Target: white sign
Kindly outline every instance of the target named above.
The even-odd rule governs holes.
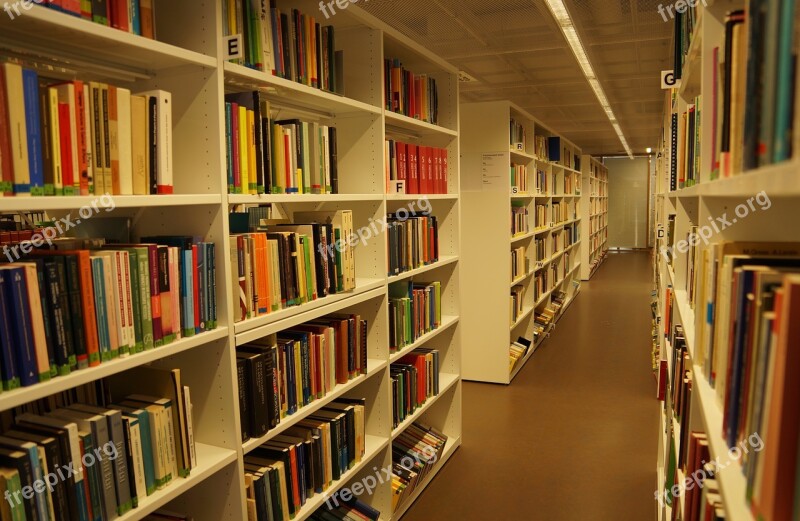
[[[224,43],[225,60],[240,59],[244,58],[243,49],[243,40],[241,34],[234,35],[223,37]]]
[[[676,88],[680,87],[680,80],[675,77],[674,71],[670,70],[661,71],[661,88],[664,90],[669,89]]]
[[[482,153],[481,175],[482,173],[482,191],[504,191],[508,189],[508,167],[507,152]]]

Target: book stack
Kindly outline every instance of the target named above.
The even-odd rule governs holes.
[[[343,87],[340,76],[342,65],[342,52],[336,50],[333,26],[322,26],[315,17],[293,9],[284,12],[274,6],[275,2],[269,2],[272,7],[264,0],[259,3],[240,0],[224,0],[222,8],[223,19],[222,23],[224,36],[241,35],[244,57],[233,61],[247,67],[270,73],[285,79],[330,92],[342,93]]]
[[[246,194],[277,193],[318,194],[338,193],[337,128],[297,119],[276,121],[272,118],[270,105],[263,94],[257,91],[249,93],[226,94],[226,148],[228,187],[229,193]]]
[[[756,515],[765,519],[791,519],[797,482],[796,477],[800,420],[794,398],[800,394],[796,375],[800,366],[794,348],[800,340],[796,321],[800,293],[800,245],[793,243],[746,243],[725,242],[713,244],[703,252],[702,276],[698,282],[698,301],[708,312],[700,323],[694,357],[715,391],[723,412],[723,435],[729,448],[747,441],[752,433],[764,434],[764,449],[742,459],[750,493],[747,499]]]
[[[101,249],[59,250],[35,250],[20,262],[0,264],[0,373],[4,391],[30,385],[89,367],[168,344],[176,340],[216,328],[216,287],[213,243],[197,242],[188,237],[153,237],[140,244],[109,245]]]
[[[513,151],[517,151],[524,152],[527,139],[526,140],[527,135],[525,127],[523,123],[511,118],[509,126],[510,140],[510,149]]]
[[[388,272],[389,276],[395,275],[437,262],[439,258],[439,224],[437,218],[432,215],[419,215],[413,214],[405,218],[399,214],[388,214]]]
[[[358,315],[333,314],[244,345],[237,348],[237,371],[242,439],[260,438],[279,424],[281,420],[328,394],[339,384],[344,384],[367,372],[367,322]]]
[[[390,369],[392,389],[393,419],[393,428],[398,427],[405,419],[411,415],[431,397],[438,395],[439,391],[439,372],[440,362],[439,351],[434,349],[419,348],[404,356],[397,363],[392,363]]]
[[[42,4],[52,9],[109,27],[151,39],[155,39],[156,35],[155,10],[155,2],[151,0],[134,0],[130,1],[108,0],[93,1],[69,0],[49,0],[45,1],[39,0],[36,4]],[[24,13],[18,10],[14,13],[18,16]]]
[[[294,212],[295,222],[309,224],[290,224],[277,221],[267,221],[269,231],[239,234],[231,234],[229,252],[236,279],[234,287],[238,287],[238,304],[234,320],[238,322],[272,313],[279,310],[301,305],[334,294],[350,291],[355,288],[355,258],[350,239],[353,235],[352,211],[341,210],[334,212]]]
[[[327,502],[308,518],[312,521],[331,521],[336,520],[347,521],[359,520],[378,521],[380,517],[380,512],[376,510],[369,505],[359,500],[354,497],[350,497],[347,501],[341,498],[337,505],[332,505]]]
[[[390,352],[395,352],[404,347],[412,344],[423,335],[440,327],[442,321],[441,306],[441,283],[437,281],[430,283],[414,283],[410,281],[405,281],[390,285],[389,312],[389,342]]]
[[[510,170],[511,187],[512,193],[528,193],[528,185],[527,166],[511,163]]]
[[[434,428],[418,423],[413,423],[392,442],[392,507],[394,512],[405,501],[424,480],[436,463],[441,459],[448,437]]]
[[[122,195],[172,194],[173,189],[171,93],[161,90],[155,90],[133,94],[127,89],[103,83],[76,80],[60,83],[42,78],[35,71],[10,62],[0,64],[0,190],[1,196],[110,194]]]
[[[525,246],[521,246],[511,250],[511,282],[529,273],[530,271],[529,259],[527,258]]]
[[[550,186],[548,181],[549,177],[546,171],[537,168],[536,173],[536,183],[535,183],[537,195],[547,195],[550,191]]]
[[[386,159],[385,172],[390,193],[394,191],[394,182],[404,181],[406,194],[448,194],[448,150],[444,148],[409,144],[387,138],[385,145],[385,155]]]
[[[548,162],[550,161],[549,154],[549,150],[547,136],[535,135],[534,138],[535,154],[538,159],[542,161]]]
[[[510,309],[511,325],[514,326],[519,318],[524,314],[524,285],[516,285],[511,288],[510,295]]]
[[[436,80],[426,74],[416,75],[403,67],[399,59],[384,59],[384,97],[386,110],[397,113],[432,124],[438,124],[438,92]]]
[[[366,451],[366,400],[340,398],[333,401],[248,453],[244,457],[246,495],[248,518],[260,521],[293,519],[309,499],[328,490],[346,472],[362,460]],[[339,503],[338,495],[334,495],[328,502]]]
[[[559,315],[566,301],[566,294],[562,291],[555,291],[551,297],[550,308],[554,313],[555,315]]]
[[[111,519],[136,509],[145,498],[172,484],[180,477],[188,477],[198,463],[193,435],[194,425],[189,387],[181,384],[180,369],[167,370],[140,368],[106,381],[95,382],[25,406],[15,410],[8,426],[0,437],[0,493],[11,500],[2,506],[8,519]],[[44,481],[49,474],[65,478],[40,488],[34,484]],[[138,391],[152,390],[154,395],[129,394],[132,386]],[[31,490],[35,485],[37,494],[19,494],[23,490]]]
[[[523,201],[512,201],[511,214],[511,236],[523,235],[529,232],[529,212]]]

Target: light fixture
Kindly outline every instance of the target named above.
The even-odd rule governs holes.
[[[649,154],[653,153],[652,152],[652,148],[651,147],[647,147],[646,149],[646,153]]]
[[[574,55],[583,73],[591,87],[629,157],[633,158],[632,152],[614,114],[606,95],[595,74],[593,68],[572,20],[563,0],[546,0],[547,7],[558,24]]]

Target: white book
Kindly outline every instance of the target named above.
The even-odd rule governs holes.
[[[147,152],[147,105],[146,98],[142,96],[131,96],[130,100],[131,110],[131,141],[132,187],[134,195],[146,195],[150,193],[148,183],[149,169],[148,165],[149,155]]]
[[[132,127],[131,116],[131,94],[128,89],[118,88],[116,97],[117,105],[117,126],[119,169],[119,191],[120,195],[133,195],[133,189]]]
[[[46,110],[48,114],[50,134],[49,138],[50,148],[50,156],[52,163],[53,178],[55,194],[59,195],[63,193],[63,174],[62,170],[60,144],[61,141],[60,134],[58,104],[58,91],[53,87],[47,88],[47,107],[40,107],[40,110]]]
[[[84,132],[85,132],[87,175],[90,192],[94,188],[94,172],[93,137],[90,102],[91,91],[88,83],[83,83],[82,87],[84,103],[83,104]]]
[[[130,449],[132,459],[131,463],[134,473],[134,478],[135,494],[140,501],[147,496],[144,465],[144,459],[141,436],[141,429],[137,419],[129,417],[124,417],[124,421],[128,426]]]
[[[265,72],[270,73],[275,69],[274,55],[272,33],[271,19],[270,2],[267,0],[259,0],[260,24],[262,45],[263,63]]]
[[[173,140],[172,133],[172,100],[171,93],[161,90],[154,90],[139,93],[137,94],[147,96],[149,108],[151,99],[155,99],[156,103],[155,127],[151,133],[155,138],[154,144],[156,153],[156,164],[151,166],[156,169],[157,193],[162,194],[173,194],[173,159],[172,144]]]
[[[72,464],[74,480],[76,484],[81,483],[83,479],[83,471],[82,456],[80,448],[80,437],[77,423],[53,417],[47,417],[29,413],[25,413],[16,416],[15,421],[36,425],[62,429],[67,432],[69,440],[70,457]]]
[[[136,343],[135,334],[133,300],[132,295],[133,291],[131,283],[130,262],[130,255],[128,251],[122,250],[118,252],[118,260],[122,275],[122,288],[124,296],[124,306],[126,317],[125,321],[128,332],[129,345],[132,352]]]
[[[12,153],[12,161],[14,176],[14,186],[20,185],[29,188],[21,192],[15,192],[17,196],[30,196],[30,175],[28,153],[27,128],[24,101],[24,92],[22,74],[22,69],[19,65],[11,63],[3,63],[6,87],[9,130]]]
[[[121,320],[120,297],[117,284],[117,266],[111,251],[98,251],[97,254],[103,261],[104,280],[106,301],[106,316],[108,321],[110,342],[110,350],[118,354],[121,347],[126,345],[125,340],[121,325]]]

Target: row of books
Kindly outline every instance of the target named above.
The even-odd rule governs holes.
[[[553,311],[547,307],[545,307],[541,311],[534,312],[534,322],[533,335],[534,343],[538,344],[547,333],[554,321],[555,315]]]
[[[366,400],[338,398],[248,453],[244,457],[248,517],[260,521],[293,519],[309,499],[328,490],[346,472],[362,460],[366,451]]]
[[[510,149],[513,151],[525,152],[527,140],[527,134],[525,126],[522,122],[518,121],[511,117],[509,125]]]
[[[198,463],[193,433],[193,414],[189,386],[182,385],[180,369],[166,370],[150,368],[138,368],[103,381],[95,382],[19,408],[13,412],[13,419],[0,437],[0,492],[9,500],[0,507],[3,519],[42,520],[113,519],[137,508],[146,497],[168,486],[180,477],[188,477]],[[65,478],[40,488],[36,483],[45,481],[48,474]],[[153,390],[153,395],[140,394],[143,389]],[[35,494],[24,492],[35,488]]]
[[[222,6],[224,36],[240,35],[242,40],[242,58],[234,59],[236,63],[312,87],[335,93],[343,93],[342,70],[343,51],[336,51],[334,26],[322,26],[315,17],[294,9],[284,12],[277,8],[275,1],[248,2],[241,0],[225,0]]]
[[[551,300],[549,308],[554,312],[555,316],[560,316],[562,309],[566,302],[567,296],[565,292],[561,291],[554,291],[551,296]]]
[[[551,185],[550,179],[550,175],[545,171],[537,168],[536,173],[536,182],[535,180],[536,194],[539,195],[544,195],[550,193]]]
[[[390,139],[385,141],[385,156],[386,160],[385,171],[387,181],[390,192],[395,192],[394,185],[400,181],[404,182],[405,194],[448,194],[448,149],[410,144]]]
[[[725,177],[786,160],[791,156],[795,75],[795,59],[793,21],[795,6],[793,1],[784,0],[776,2],[759,1],[748,4],[747,10],[730,11],[725,18],[725,47],[715,47],[712,52],[712,75],[711,102],[715,108],[712,124],[712,178]]]
[[[58,11],[106,26],[151,39],[156,38],[155,5],[154,0],[96,0],[92,1],[80,0],[42,0],[36,2]],[[13,12],[17,17],[23,14],[17,4]],[[9,13],[13,20],[14,16]]]
[[[707,436],[704,432],[693,431],[689,437],[688,442],[689,446],[684,476],[696,476],[700,486],[686,487],[684,494],[684,506],[683,519],[690,521],[720,521],[727,518],[716,475],[716,469],[711,461]]]
[[[548,212],[548,204],[535,204],[535,227],[537,230],[549,228],[551,222]]]
[[[392,442],[392,507],[395,512],[423,481],[438,461],[442,459],[448,437],[441,432],[434,428],[420,423],[413,423]]]
[[[338,385],[343,384],[367,372],[367,322],[358,315],[332,314],[244,345],[237,348],[237,371],[242,440],[261,437],[287,417],[313,402],[326,396]]]
[[[514,281],[530,272],[530,263],[526,253],[526,246],[520,246],[511,250],[511,281]]]
[[[516,367],[526,356],[531,346],[531,342],[521,336],[518,340],[512,343],[509,350],[509,372],[513,372]]]
[[[524,313],[524,299],[525,291],[523,285],[516,285],[510,288],[510,325],[514,326],[519,319]]]
[[[0,63],[0,188],[2,196],[22,195],[80,195],[99,194],[128,195],[171,194],[173,189],[171,94],[161,89],[132,94],[130,90],[102,83],[76,80],[58,83],[42,78],[35,71],[11,62]]]
[[[701,165],[701,148],[700,143],[702,130],[701,125],[702,95],[699,95],[693,99],[694,103],[687,104],[686,111],[681,113],[679,124],[679,140],[677,166],[677,189],[694,186],[698,181]]]
[[[691,429],[690,425],[693,387],[693,380],[692,361],[689,354],[682,325],[675,325],[672,342],[673,349],[671,354],[672,362],[672,371],[670,375],[671,414],[682,427],[680,433],[681,437],[679,445],[680,451],[677,455],[677,461],[680,468],[685,469],[687,456],[688,440]]]
[[[570,212],[570,202],[565,201],[552,202],[552,215],[551,219],[556,225],[575,218],[574,211]]]
[[[701,276],[697,280],[697,300],[705,310],[696,338],[696,363],[702,366],[704,374],[715,391],[723,413],[723,433],[711,433],[723,436],[730,448],[742,443],[752,433],[765,433],[764,450],[744,459],[744,471],[748,481],[748,499],[754,512],[766,519],[788,519],[798,512],[793,505],[797,483],[796,476],[800,422],[796,402],[799,364],[793,348],[800,340],[796,318],[800,299],[800,245],[793,243],[751,243],[721,242],[702,250],[699,263]]]
[[[536,259],[540,262],[544,262],[550,258],[550,256],[547,252],[546,243],[545,237],[537,237],[535,240]]]
[[[511,214],[511,236],[513,237],[517,235],[525,234],[529,232],[529,227],[528,223],[529,219],[529,212],[523,201],[512,201]]]
[[[677,79],[682,79],[685,62],[697,24],[699,7],[695,4],[680,12],[676,12],[674,20],[674,38],[673,43],[674,70]]]
[[[570,269],[570,252],[565,252],[562,256],[551,262],[550,268],[556,285],[560,284],[566,277]]]
[[[518,165],[511,162],[510,171],[510,175],[511,189],[512,193],[528,193],[528,184],[527,167],[524,165]]]
[[[384,98],[386,110],[397,113],[432,124],[438,124],[438,90],[436,80],[426,74],[416,75],[411,71],[405,69],[399,59],[384,59]]]
[[[334,294],[350,291],[355,288],[355,258],[351,239],[353,235],[352,210],[339,210],[334,212],[294,212],[294,224],[279,220],[262,221],[269,231],[230,235],[229,252],[233,269],[231,284],[239,288],[234,304],[237,311],[233,319],[237,322],[269,314],[279,310],[301,305]]]
[[[213,243],[197,242],[189,237],[150,237],[140,244],[108,245],[99,249],[61,250],[35,250],[20,262],[0,264],[0,376],[5,390],[28,386],[121,357],[166,345],[175,340],[216,328],[216,287]]]
[[[392,276],[437,262],[440,258],[439,245],[439,223],[436,217],[432,215],[419,215],[413,214],[407,218],[397,214],[388,214],[388,275]]]
[[[297,119],[273,120],[270,104],[263,93],[256,92],[229,94],[225,95],[227,177],[229,193],[246,194],[277,193],[318,194],[338,193],[338,176],[337,127]]]
[[[535,154],[537,158],[543,161],[550,161],[549,154],[549,149],[548,140],[546,136],[534,135],[534,144]]]
[[[537,303],[543,295],[549,291],[548,279],[549,279],[547,270],[541,270],[536,273],[534,280],[534,299]]]
[[[410,281],[404,281],[390,285],[389,306],[389,344],[390,352],[396,352],[404,347],[412,344],[423,335],[441,326],[442,320],[442,313],[441,282],[437,281],[429,283],[414,283]]]
[[[418,348],[395,363],[391,363],[390,372],[392,391],[393,417],[393,428],[397,428],[404,420],[410,416],[430,398],[439,394],[439,378],[440,358],[438,349]]]

